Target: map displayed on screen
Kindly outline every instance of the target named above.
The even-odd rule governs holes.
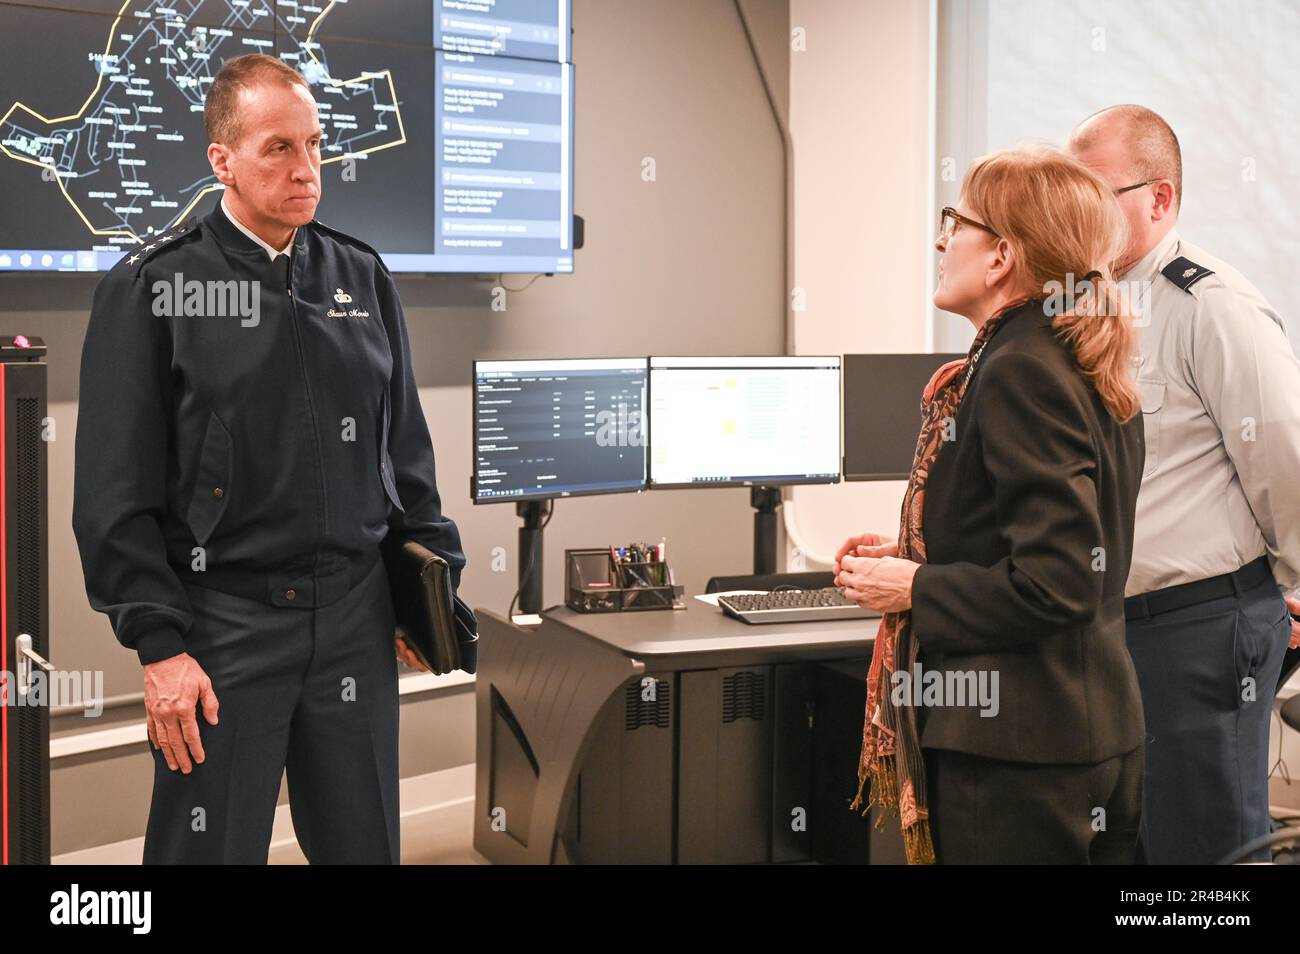
[[[315,3],[257,0],[67,0],[68,10],[0,0],[0,204],[0,270],[104,270],[132,248],[184,221],[204,216],[219,199],[221,191],[207,160],[202,113],[205,94],[224,61],[251,51],[273,55],[297,69],[311,86],[326,137],[322,147],[322,199],[316,218],[375,245],[394,271],[572,271],[572,67],[569,56],[569,0],[357,0]]]

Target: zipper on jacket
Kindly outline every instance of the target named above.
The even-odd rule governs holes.
[[[320,443],[318,419],[315,412],[299,327],[297,320],[295,300],[292,289],[292,272],[294,260],[291,256],[286,280],[286,289],[299,366],[302,377],[312,424],[312,438],[316,453],[316,462],[320,500],[320,512],[319,516],[320,536],[313,559],[313,566],[319,571],[319,555],[327,534],[328,522],[323,453]]]

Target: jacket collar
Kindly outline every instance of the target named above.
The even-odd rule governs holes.
[[[250,256],[261,256],[264,261],[269,261],[265,248],[246,235],[225,213],[222,202],[218,201],[212,211],[204,218],[203,223],[213,234],[220,245],[227,250]],[[291,257],[296,260],[307,252],[307,232],[313,223],[296,228],[293,240]]]
[[[1142,281],[1153,282],[1161,268],[1173,259],[1175,250],[1180,242],[1176,226],[1142,258],[1136,262],[1122,275],[1118,277],[1127,282]]]
[[[1014,336],[1005,333],[1008,328],[1019,330],[1024,328],[1033,323],[1050,323],[1051,319],[1046,314],[1044,298],[1040,297],[1035,297],[1009,307],[1002,312],[1002,321],[994,328],[993,333],[989,338],[989,342],[1000,336],[1009,337]]]
[[[296,228],[291,234],[290,239],[283,248],[274,248],[264,241],[249,228],[239,220],[225,203],[225,192],[223,194],[219,204],[226,219],[246,237],[252,241],[268,255],[268,260],[273,260],[281,254],[292,254],[293,241],[296,235]]]
[[[1042,325],[1051,325],[1052,319],[1045,313],[1044,300],[1040,297],[1031,299],[1006,309],[1002,314],[1002,318],[985,342],[985,353],[981,360],[987,360],[994,352],[1033,328]]]

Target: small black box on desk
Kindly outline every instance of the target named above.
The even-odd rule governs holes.
[[[578,612],[613,612],[680,608],[683,586],[672,584],[667,563],[660,561],[614,561],[610,548],[566,549],[566,606]]]

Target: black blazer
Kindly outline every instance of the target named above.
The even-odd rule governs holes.
[[[923,526],[928,561],[914,577],[912,623],[919,642],[923,670],[997,672],[999,709],[995,716],[982,716],[979,705],[921,707],[922,746],[1030,763],[1095,763],[1129,751],[1143,742],[1145,730],[1137,678],[1125,643],[1124,588],[1130,565],[1136,500],[1145,456],[1141,414],[1121,425],[1112,418],[1036,300],[1015,308],[987,342],[955,420],[955,437],[940,449],[925,492]]]

